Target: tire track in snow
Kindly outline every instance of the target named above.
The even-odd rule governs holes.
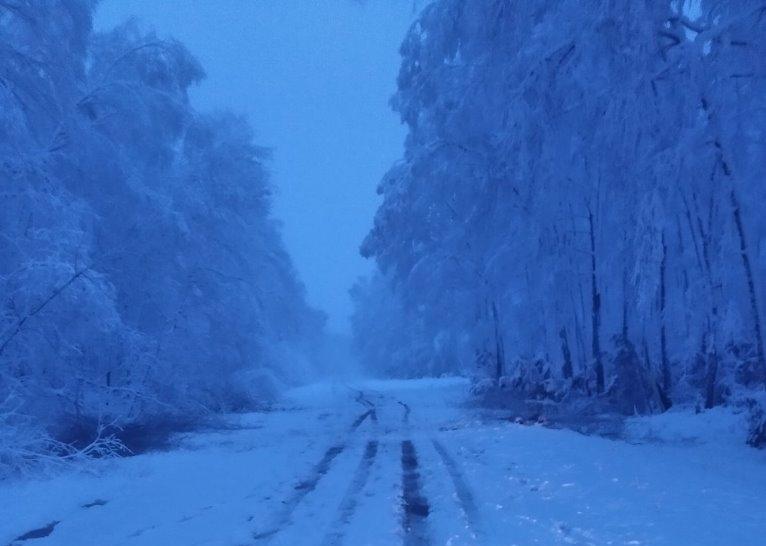
[[[365,395],[363,391],[355,389],[351,389],[356,392],[355,401],[370,408],[374,408],[375,406]]]
[[[327,534],[322,542],[322,546],[333,546],[341,544],[343,538],[345,525],[347,525],[356,510],[358,503],[358,496],[368,481],[372,465],[377,455],[378,449],[378,440],[370,440],[367,444],[364,452],[355,472],[351,483],[344,497],[339,506],[338,515],[332,527],[334,529]]]
[[[378,419],[375,404],[368,399],[363,391],[359,391],[354,389],[356,393],[355,401],[360,404],[369,408],[370,409],[358,416],[352,424],[351,428],[351,432],[355,431],[368,417],[374,422],[377,423]]]
[[[456,493],[470,530],[474,536],[480,536],[479,525],[479,513],[472,493],[466,482],[460,469],[449,453],[438,440],[432,439],[433,446],[440,457],[450,476],[454,486]]]
[[[402,490],[402,510],[403,514],[402,523],[404,534],[404,546],[428,546],[430,542],[427,525],[427,519],[430,512],[430,505],[421,490],[419,466],[416,450],[410,440],[403,440],[401,444]]]
[[[371,409],[363,413],[356,418],[350,427],[350,431],[353,432],[369,417],[374,421],[377,421],[377,417],[375,409]]]
[[[334,459],[345,449],[345,445],[341,444],[329,447],[322,458],[314,467],[311,475],[294,486],[294,491],[286,500],[282,501],[282,508],[275,519],[274,523],[271,527],[264,531],[256,532],[252,535],[255,540],[267,540],[279,532],[284,526],[288,524],[293,511],[306,496],[315,489],[320,480],[326,475]]]
[[[345,443],[339,443],[328,448],[324,455],[313,468],[309,476],[296,484],[293,491],[282,503],[281,509],[277,513],[272,524],[266,530],[253,532],[252,537],[256,542],[267,542],[289,524],[293,512],[308,494],[315,490],[319,482],[328,472],[334,460],[343,452],[346,447]],[[360,390],[357,401],[372,408],[360,414],[352,423],[348,433],[354,433],[368,417],[377,422],[375,406],[366,399]],[[377,452],[377,443],[375,448]]]

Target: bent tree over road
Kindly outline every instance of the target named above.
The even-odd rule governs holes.
[[[694,545],[753,544],[751,537],[766,536],[766,522],[762,509],[766,500],[766,476],[762,471],[762,454],[752,450],[714,445],[639,443],[585,436],[574,432],[513,423],[508,413],[474,409],[467,405],[467,382],[455,379],[317,385],[294,391],[273,411],[233,417],[228,429],[184,435],[175,450],[98,463],[100,476],[66,475],[44,482],[20,484],[3,491],[0,544],[69,545],[335,545],[492,545],[569,544]],[[736,455],[737,465],[722,464]]]

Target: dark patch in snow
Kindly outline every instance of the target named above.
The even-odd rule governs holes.
[[[595,399],[578,396],[556,403],[546,400],[525,399],[514,393],[494,391],[484,394],[478,402],[479,409],[478,416],[479,420],[488,423],[499,421],[506,421],[518,425],[542,426],[553,429],[568,429],[589,436],[599,436],[607,439],[624,440],[623,431],[625,416],[618,414],[611,409],[607,400],[601,398]]]
[[[58,524],[61,522],[57,521],[53,521],[45,526],[40,528],[29,531],[18,537],[11,542],[10,546],[18,542],[34,539],[44,538],[50,535]]]
[[[274,528],[272,529],[264,532],[256,533],[253,534],[253,539],[258,540],[263,540],[271,537],[277,533],[280,529],[281,528]]]
[[[430,543],[427,532],[426,521],[430,512],[430,507],[428,501],[423,495],[421,491],[419,467],[418,459],[414,446],[409,439],[401,442],[402,488],[403,527],[405,534],[405,545],[426,545]]]
[[[140,529],[128,536],[128,538],[136,538],[144,534],[145,532],[153,530],[157,528],[156,524],[152,526]]]
[[[82,508],[90,508],[107,504],[108,500],[99,499],[95,499],[94,501],[82,505]]]
[[[124,448],[124,455],[136,455],[153,451],[167,451],[178,446],[177,438],[181,434],[209,430],[226,430],[226,425],[214,419],[199,421],[182,418],[155,419],[152,423],[135,423],[119,427],[110,427],[101,433],[103,437],[111,435],[121,443]],[[72,417],[56,431],[56,438],[60,441],[78,448],[82,448],[90,444],[98,434],[98,421],[94,419],[78,418]]]

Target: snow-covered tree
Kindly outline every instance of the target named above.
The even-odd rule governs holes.
[[[257,403],[281,382],[295,381],[307,374],[309,348],[319,337],[324,319],[307,305],[270,210],[271,192],[266,166],[267,152],[254,144],[247,122],[231,114],[203,115],[192,109],[186,92],[204,76],[201,67],[179,42],[160,39],[130,23],[102,35],[91,32],[92,2],[85,0],[10,0],[0,2],[0,171],[3,213],[0,217],[0,387],[0,464],[22,465],[45,451],[73,454],[60,439],[87,446],[93,438],[136,424],[151,427],[169,419],[193,420],[210,411],[240,409]]]
[[[375,259],[387,284],[372,290],[400,302],[401,321],[420,316],[423,340],[405,346],[429,347],[433,358],[442,339],[469,340],[446,361],[455,369],[556,398],[571,392],[605,396],[625,412],[662,410],[675,400],[699,400],[709,406],[720,402],[737,386],[761,385],[766,376],[763,361],[764,226],[757,209],[764,200],[766,158],[763,128],[764,11],[757,1],[729,7],[720,3],[572,1],[531,2],[440,0],[425,8],[403,42],[398,91],[391,102],[409,128],[404,157],[385,177],[379,188],[384,199],[361,253]],[[362,347],[380,335],[378,326],[360,306],[356,334]],[[420,354],[409,360],[416,366],[430,359]]]

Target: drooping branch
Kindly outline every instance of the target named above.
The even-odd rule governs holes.
[[[21,331],[25,323],[31,318],[39,313],[50,303],[55,299],[85,273],[89,269],[85,267],[76,270],[70,278],[62,284],[57,287],[40,303],[34,307],[26,314],[19,319],[16,324],[0,345],[0,356],[4,351],[10,343]]]

